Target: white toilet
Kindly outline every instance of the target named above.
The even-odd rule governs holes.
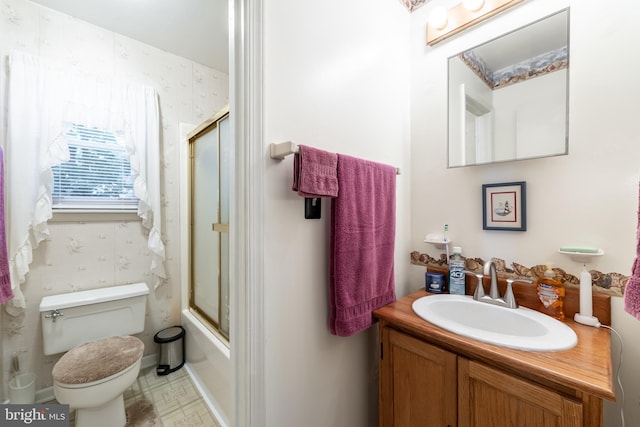
[[[142,341],[130,335],[144,331],[146,303],[149,290],[145,283],[132,284],[43,297],[40,306],[45,356],[68,351],[53,367],[54,393],[58,402],[70,405],[76,412],[76,427],[123,427],[126,422],[123,393],[137,379],[144,349]]]

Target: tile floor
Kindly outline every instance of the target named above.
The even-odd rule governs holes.
[[[142,369],[136,381],[124,394],[125,407],[139,400],[146,399],[152,402],[159,417],[164,427],[219,427],[207,404],[203,399],[184,367],[166,376],[157,376],[154,367]],[[74,427],[74,418],[72,413],[70,427]]]

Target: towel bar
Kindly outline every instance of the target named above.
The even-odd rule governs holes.
[[[270,158],[278,160],[284,160],[285,157],[292,154],[298,153],[298,149],[297,145],[290,141],[279,143],[272,143],[270,146]]]
[[[285,157],[292,154],[298,153],[298,146],[294,143],[290,141],[279,143],[270,143],[270,158],[278,160],[284,160]],[[400,175],[400,168],[396,168],[397,175]]]

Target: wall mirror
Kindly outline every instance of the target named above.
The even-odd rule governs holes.
[[[478,46],[448,58],[448,168],[561,155],[568,153],[568,95],[569,37],[569,9],[561,11]]]

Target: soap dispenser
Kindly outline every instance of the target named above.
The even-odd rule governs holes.
[[[547,268],[542,278],[539,279],[537,286],[538,297],[541,303],[540,311],[559,320],[563,320],[565,315],[563,307],[565,294],[565,287],[561,280],[557,279],[554,271],[553,271],[551,263],[546,263]]]

